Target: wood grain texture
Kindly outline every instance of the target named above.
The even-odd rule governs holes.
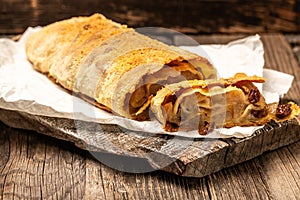
[[[5,34],[11,34],[22,33],[27,26],[31,26],[44,25],[73,16],[84,15],[89,15],[96,12],[102,13],[112,19],[121,23],[125,23],[132,27],[150,27],[155,26],[175,29],[185,33],[242,33],[250,32],[254,33],[259,32],[299,32],[300,28],[300,2],[296,0],[292,0],[276,1],[272,0],[262,1],[251,1],[235,0],[221,1],[215,0],[209,1],[205,0],[199,1],[188,0],[182,1],[167,1],[160,0],[156,1],[146,0],[142,1],[132,0],[123,0],[125,1],[113,0],[108,1],[102,0],[88,0],[84,1],[78,0],[69,1],[65,0],[0,0],[0,33]]]
[[[138,133],[130,131],[125,131],[116,125],[101,125],[94,123],[79,121],[74,124],[74,120],[32,115],[25,113],[0,109],[1,115],[0,120],[12,127],[33,130],[54,137],[72,142],[77,146],[83,149],[90,151],[93,156],[101,162],[115,169],[126,172],[137,173],[154,171],[158,169],[184,176],[202,177],[218,171],[222,169],[245,161],[253,158],[267,151],[272,150],[290,144],[299,140],[300,127],[297,120],[292,120],[281,123],[269,123],[263,128],[257,131],[250,137],[242,139],[193,139],[180,137],[157,135],[153,135],[146,133]]]
[[[190,178],[175,176],[161,171],[139,174],[133,174],[117,171],[101,164],[90,156],[87,152],[79,149],[71,143],[49,137],[30,131],[13,129],[1,123],[0,141],[2,145],[1,152],[6,159],[1,159],[0,190],[0,199],[107,199],[297,199],[299,190],[299,183],[300,165],[299,161],[300,151],[300,142],[288,146],[265,154],[247,162],[223,170],[203,178]]]
[[[81,184],[84,180],[85,161],[82,156],[83,153],[72,145],[58,140],[49,140],[49,138],[40,138],[34,133],[26,132],[13,129],[5,126],[1,123],[1,142],[4,142],[4,146],[6,146],[6,155],[4,155],[9,157],[1,164],[0,189],[0,196],[4,199],[35,199],[39,198],[44,199],[49,199],[53,198],[60,199],[74,199],[78,197],[80,199],[84,191],[84,185]]]
[[[207,187],[204,180],[194,179],[190,181],[169,174],[158,172],[154,172],[150,174],[131,174],[117,171],[113,169],[109,168],[95,160],[85,151],[79,149],[72,144],[64,141],[40,135],[31,131],[19,130],[11,128],[1,123],[1,135],[0,141],[5,146],[9,146],[8,151],[2,151],[8,158],[1,163],[0,188],[0,198],[7,199],[94,199],[187,199],[191,199],[195,196],[202,199],[209,199]]]
[[[300,157],[299,142],[290,145],[275,151],[266,153],[254,159],[201,178],[192,178],[182,177],[159,171],[139,174],[134,174],[118,171],[101,164],[85,151],[78,148],[71,143],[38,134],[32,131],[13,129],[1,123],[0,130],[0,157],[0,199],[35,199],[39,198],[54,199],[188,199],[297,199],[299,191]],[[289,69],[297,66],[290,46],[281,43],[287,43],[281,35],[262,35],[266,51],[266,66],[274,68],[279,67],[290,73],[297,69]],[[233,152],[241,153],[237,160],[228,161],[228,167],[234,162],[238,162],[246,158],[251,159],[247,155],[247,148],[257,153],[256,143],[270,144],[268,151],[277,145],[284,144],[288,137],[279,137],[275,140],[269,140],[265,137],[257,137],[257,141],[250,143],[245,140],[237,140],[222,141],[225,146],[239,144]],[[146,139],[137,138],[131,142],[152,150],[157,150],[167,138],[149,137]],[[178,173],[182,168],[182,163],[187,162],[200,152],[199,141],[195,141],[195,145],[190,146],[190,152],[194,152],[190,156],[186,153],[182,162],[177,164]],[[128,141],[130,137],[117,132],[120,141],[117,145],[129,147]],[[205,163],[194,161],[197,165],[204,165],[222,158],[226,153],[221,153],[215,158],[208,158]],[[48,124],[43,124],[39,131],[52,135],[54,130],[46,129]],[[218,36],[213,36],[206,39],[202,38],[204,42],[211,43],[210,40],[218,42]],[[13,120],[17,120],[20,116],[14,119],[16,115],[0,112],[2,119],[4,114]],[[65,138],[63,134],[59,136],[68,140],[76,139],[76,135]],[[26,127],[31,127],[35,124],[27,121]],[[288,95],[297,97],[291,89]],[[104,152],[100,156],[112,156]],[[273,56],[267,55],[270,51],[274,51]],[[212,163],[218,171],[217,163]],[[70,126],[65,120],[64,126]],[[135,149],[128,149],[129,154]],[[299,130],[293,133],[299,135]],[[203,145],[202,150],[208,147]],[[269,41],[269,37],[275,38]],[[288,63],[282,64],[282,60]],[[297,83],[292,87],[298,87]],[[144,147],[139,150],[144,151]],[[273,130],[272,135],[276,134]],[[108,127],[104,127],[111,131]]]
[[[296,34],[289,34],[285,35],[286,40],[287,40],[291,47],[295,56],[296,60],[297,61],[299,66],[300,66],[300,36]]]

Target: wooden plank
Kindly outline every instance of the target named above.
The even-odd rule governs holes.
[[[174,36],[174,45],[178,45],[179,46],[184,45],[182,46],[189,45],[189,44],[185,43],[190,40],[185,38],[188,37],[190,37],[192,41],[193,40],[197,42],[197,45],[214,44],[226,44],[232,41],[236,40],[241,39],[250,35],[251,34],[235,34],[229,35],[219,34],[201,35],[182,35],[178,34]]]
[[[108,199],[108,195],[111,195],[111,193],[107,194],[105,192],[104,187],[108,185],[110,181],[103,179],[102,172],[102,168],[106,166],[100,165],[97,161],[90,159],[86,159],[85,166],[85,179],[82,181],[85,183],[85,187],[83,188],[84,194],[83,198],[86,199],[97,199],[101,200],[104,199]]]
[[[50,0],[29,0],[25,1],[21,0],[0,0],[0,33],[5,34],[11,34],[22,33],[27,26],[45,25],[60,20],[79,15],[89,15],[96,12],[100,12],[112,19],[121,23],[125,23],[132,27],[162,27],[175,29],[185,33],[236,33],[279,32],[299,32],[300,28],[300,2],[296,0],[276,1],[271,0],[263,1],[237,1],[233,0],[225,1],[219,1],[215,0],[209,1],[195,1],[191,0],[179,1],[167,1],[160,0],[156,1],[146,0],[142,1],[130,0],[126,0],[122,1],[114,0],[107,1],[103,0],[94,1],[90,0],[83,1],[79,0],[68,1],[58,0],[54,1]]]
[[[287,99],[291,99],[300,104],[300,68],[293,54],[293,52],[287,41],[285,39],[283,35],[279,34],[270,34],[269,37],[263,36],[262,39],[264,43],[264,50],[269,53],[265,53],[265,57],[266,67],[269,68],[284,72],[290,74],[294,75],[295,79],[294,80],[291,88],[285,98]],[[272,36],[275,40],[271,40]],[[282,45],[277,45],[280,44]]]
[[[146,174],[130,174],[116,171],[101,164],[85,155],[85,152],[78,149],[71,144],[32,132],[13,129],[3,125],[1,129],[5,134],[1,133],[1,143],[9,143],[11,151],[6,155],[10,157],[10,161],[7,161],[4,166],[15,166],[6,171],[2,171],[0,182],[1,184],[4,173],[8,172],[8,177],[4,184],[5,193],[0,192],[1,197],[10,199],[20,197],[23,199],[28,198],[33,199],[43,197],[58,199],[64,198],[65,199],[74,198],[78,187],[67,184],[74,179],[78,179],[78,174],[81,178],[79,184],[83,194],[77,194],[76,198],[81,197],[84,193],[84,199],[183,199],[280,199],[287,197],[286,199],[296,199],[299,188],[297,184],[299,181],[299,148],[300,142],[281,149],[277,151],[265,154],[253,160],[221,171],[201,179],[180,177],[160,172],[154,172]],[[73,165],[72,162],[80,159],[83,167],[67,167],[66,163]],[[49,163],[50,159],[53,164],[45,168],[43,174],[38,168],[43,163]],[[26,149],[31,152],[26,157],[22,152]],[[55,194],[49,195],[52,191],[51,187],[56,188]],[[65,166],[71,171],[62,170]],[[45,189],[42,182],[50,188]],[[78,158],[77,159],[71,158],[75,154]],[[18,160],[23,160],[23,164]],[[51,178],[47,178],[51,174]]]
[[[209,188],[213,199],[298,199],[299,187],[299,172],[300,168],[298,160],[299,160],[299,149],[300,141],[287,147],[281,148],[275,151],[267,153],[252,160],[233,167],[228,168],[219,172],[213,174],[209,176]]]
[[[7,199],[12,199],[16,198],[21,199],[35,199],[39,198],[48,199],[67,199],[82,198],[84,191],[82,183],[85,179],[84,169],[85,167],[85,159],[81,156],[82,152],[78,151],[72,144],[58,140],[49,140],[49,138],[44,137],[40,138],[38,134],[30,131],[22,131],[10,128],[1,123],[1,139],[0,141],[4,143],[4,147],[10,147],[0,153],[7,153],[3,156],[9,158],[2,160],[0,167],[1,169],[0,180],[0,198]]]
[[[265,185],[260,176],[260,174],[256,167],[255,162],[247,162],[231,168],[227,170],[223,170],[209,176],[208,185],[209,183],[212,199],[270,199],[270,195],[268,191],[265,186]]]
[[[9,151],[1,151],[1,153],[6,152],[5,156],[10,158],[5,162],[1,162],[1,169],[0,182],[0,198],[7,199],[19,198],[22,199],[35,199],[39,198],[48,199],[118,199],[193,199],[193,197],[204,199],[209,199],[207,187],[204,180],[192,179],[183,179],[169,174],[158,172],[139,174],[131,174],[118,171],[101,164],[90,156],[86,155],[86,152],[79,149],[70,143],[46,136],[41,135],[31,131],[14,129],[0,123],[1,127],[0,132],[0,142],[6,146],[10,146]]]
[[[260,174],[266,185],[272,198],[277,199],[299,199],[298,195],[300,191],[299,182],[300,178],[299,173],[300,175],[300,162],[299,164],[300,152],[299,148],[300,146],[300,142],[297,143],[281,149],[277,151],[272,154],[268,153],[256,160],[256,165],[260,167]]]
[[[71,133],[70,130],[77,130],[69,125],[74,121],[70,120],[59,120],[45,117],[33,116],[24,113],[20,113],[20,117],[17,117],[15,112],[2,111],[4,117],[8,116],[10,117],[1,119],[12,126],[20,127],[20,118],[22,119],[22,128],[28,128],[41,127],[40,124],[43,124],[43,129],[34,129],[42,133],[74,142],[78,146],[82,148],[90,148],[92,144],[96,150],[130,157],[110,162],[110,156],[103,157],[103,154],[100,154],[99,160],[111,166],[120,170],[134,172],[145,172],[153,170],[151,166],[155,168],[186,176],[197,176],[201,177],[224,168],[252,158],[262,153],[261,148],[251,148],[252,145],[262,146],[259,139],[256,143],[256,136],[242,140],[203,140],[195,141],[187,146],[184,144],[185,140],[178,140],[174,142],[177,144],[169,147],[163,145],[172,143],[172,137],[162,138],[164,137],[150,137],[133,134],[123,133],[116,127],[110,126],[109,131],[102,133],[90,126],[97,126],[99,125],[88,123],[82,123],[80,127],[86,127],[94,132],[80,133]],[[285,142],[280,144],[282,132],[288,126],[294,127],[293,122],[284,124],[273,130],[273,125],[268,127],[275,133],[265,137],[273,141],[264,143],[263,151],[277,148],[282,145],[286,145],[298,138],[295,134],[290,134]],[[267,135],[268,131],[262,131],[257,135]],[[134,166],[129,163],[132,161],[136,162]],[[145,158],[147,161],[139,159],[132,158]],[[290,128],[293,131],[297,132],[297,129]],[[90,144],[87,146],[81,145],[84,143]],[[30,118],[28,125],[25,122]],[[12,116],[16,117],[12,122]],[[150,166],[145,165],[149,161]],[[38,118],[38,122],[33,120]],[[66,131],[68,132],[61,132],[61,130]],[[178,148],[182,146],[185,148]],[[117,168],[121,166],[124,168]],[[280,141],[275,143],[274,141]]]
[[[285,36],[285,37],[290,45],[292,49],[299,66],[300,66],[300,36],[296,34],[288,34],[286,35]]]

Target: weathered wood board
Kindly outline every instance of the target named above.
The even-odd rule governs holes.
[[[152,135],[145,133],[125,132],[115,125],[102,125],[80,121],[75,122],[69,119],[63,119],[32,115],[25,113],[5,110],[1,110],[1,116],[0,120],[11,127],[32,130],[61,139],[73,142],[77,147],[90,151],[93,156],[101,162],[117,170],[136,173],[153,171],[159,169],[184,176],[201,177],[253,158],[265,152],[290,144],[299,140],[300,127],[297,120],[292,120],[282,123],[269,123],[264,128],[257,131],[250,137],[242,139],[190,139],[179,137],[156,135]]]
[[[131,199],[136,200],[147,199],[188,199],[192,200],[197,199],[275,199],[298,199],[300,188],[300,147],[300,141],[282,148],[264,154],[248,161],[201,178],[183,177],[161,171],[136,174],[121,172],[108,167],[89,156],[89,153],[76,147],[71,143],[31,131],[11,128],[0,122],[0,199],[97,199],[102,200]]]

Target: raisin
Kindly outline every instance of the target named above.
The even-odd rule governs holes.
[[[178,131],[179,127],[177,124],[172,122],[166,121],[166,123],[164,129],[169,132],[174,132]]]
[[[166,96],[162,104],[165,104],[169,102],[175,103],[177,99],[177,96],[175,95],[168,95],[170,96]]]
[[[258,89],[251,89],[248,95],[248,99],[251,104],[257,103],[259,101],[260,97],[260,91],[259,93]]]
[[[209,133],[210,127],[210,123],[209,123],[205,121],[203,126],[200,126],[198,129],[198,133],[201,135],[207,135],[208,131]]]
[[[276,110],[276,117],[280,119],[282,119],[288,116],[289,114],[290,116],[291,110],[291,104],[281,104],[283,105],[278,105],[277,109]]]

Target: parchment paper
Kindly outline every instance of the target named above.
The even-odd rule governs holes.
[[[27,37],[35,31],[41,29],[37,27],[35,28],[28,28],[19,41],[15,42],[9,39],[0,39],[0,107],[4,109],[15,110],[37,115],[88,121],[107,124],[116,124],[129,130],[177,135],[188,137],[199,138],[203,137],[210,138],[246,137],[252,135],[254,131],[262,127],[240,127],[215,129],[213,132],[205,136],[199,135],[197,131],[169,133],[164,131],[161,124],[157,121],[140,122],[116,116],[112,114],[97,108],[74,96],[59,86],[53,83],[44,75],[34,70],[31,65],[27,60],[24,45]],[[218,75],[225,78],[232,76],[237,72],[243,72],[249,75],[265,76],[268,79],[264,85],[258,85],[268,103],[277,102],[280,96],[285,95],[293,82],[293,76],[272,70],[263,69],[264,64],[263,49],[263,45],[258,34],[243,39],[234,41],[226,45],[213,45],[183,46],[183,48],[208,58],[218,70]]]

